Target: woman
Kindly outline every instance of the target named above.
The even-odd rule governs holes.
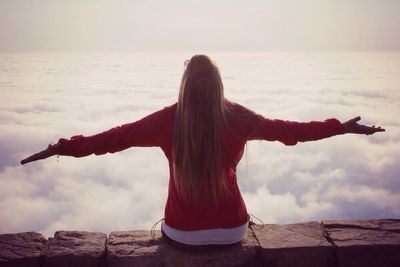
[[[236,167],[242,156],[246,141],[253,140],[279,141],[287,145],[294,145],[298,142],[311,141],[346,133],[369,134],[384,131],[381,127],[359,125],[360,116],[342,123],[335,119],[302,123],[267,119],[240,105],[224,99],[223,83],[218,69],[208,57],[203,55],[195,55],[187,63],[181,82],[178,102],[135,122],[116,127],[102,133],[87,137],[80,135],[67,139],[61,139],[44,150],[21,161],[22,164],[56,155],[63,155],[81,157],[93,154],[98,155],[120,151],[133,146],[159,146],[164,152],[169,162],[170,175],[168,197],[165,209],[165,220],[162,225],[162,234],[172,245],[183,246],[209,247],[215,245],[230,245],[241,241],[246,235],[249,219],[236,179]]]

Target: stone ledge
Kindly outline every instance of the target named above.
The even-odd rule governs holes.
[[[79,231],[58,231],[54,234],[54,238],[49,239],[49,244],[47,252],[46,252],[43,266],[48,267],[64,267],[74,266],[78,267],[91,266],[105,266],[105,253],[106,249],[107,235],[103,233]]]
[[[47,241],[42,234],[34,232],[23,232],[25,233],[11,234],[4,234],[0,235],[0,266],[11,266],[15,267],[24,266],[31,267],[38,266],[40,260],[43,255],[41,254],[46,248]]]
[[[0,266],[44,266],[109,267],[126,266],[253,266],[300,267],[327,266],[331,267],[342,266],[375,266],[396,267],[400,266],[400,219],[375,219],[373,220],[327,220],[281,225],[276,224],[254,225],[248,232],[248,237],[239,244],[217,251],[209,251],[187,252],[169,246],[161,237],[160,231],[156,232],[156,239],[152,239],[149,231],[121,231],[111,232],[108,237],[103,233],[76,231],[59,231],[55,233],[54,237],[47,240],[39,233],[31,232],[0,235]]]
[[[254,227],[255,234],[260,242],[260,251],[261,249],[260,261],[269,266],[296,267],[321,266],[333,266],[333,257],[334,249],[331,243],[328,242],[324,236],[322,231],[320,222],[315,221],[313,222],[299,223],[295,224],[279,225],[275,224],[265,225],[263,227],[257,226]]]
[[[242,265],[244,266],[254,260],[256,256],[257,241],[255,240],[254,236],[250,236],[241,243],[225,249],[216,251],[200,251],[192,253],[188,253],[170,246],[161,238],[152,239],[149,231],[124,231],[122,232],[112,232],[107,243],[107,262],[109,267],[148,266],[238,266]],[[156,231],[156,236],[161,237],[160,231]]]
[[[336,248],[337,256],[338,266],[374,266],[378,267],[395,266],[400,266],[400,220],[383,219],[379,220],[326,220],[322,221],[325,230]]]

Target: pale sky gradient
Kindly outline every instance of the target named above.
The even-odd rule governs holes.
[[[213,50],[217,51],[310,50],[379,50],[400,51],[400,45],[400,1],[394,0],[309,0],[297,1],[281,0],[259,1],[255,0],[241,1],[237,0],[223,1],[201,0],[140,1],[122,0],[73,0],[69,1],[53,0],[1,0],[0,5],[0,52],[41,51],[115,52],[124,51],[182,51]]]

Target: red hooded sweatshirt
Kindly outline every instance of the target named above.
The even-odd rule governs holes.
[[[220,200],[217,206],[213,204],[211,196],[206,196],[204,204],[195,207],[181,200],[175,189],[172,156],[174,123],[177,104],[166,107],[132,123],[125,124],[95,135],[86,137],[81,135],[74,136],[68,140],[63,138],[58,141],[62,144],[60,155],[65,155],[77,157],[81,157],[93,154],[99,155],[107,153],[114,153],[135,146],[145,147],[158,146],[163,150],[169,162],[169,170],[170,174],[168,196],[165,208],[165,223],[173,228],[185,231],[221,228],[231,228],[240,226],[248,222],[248,213],[237,184],[236,167],[243,154],[245,143],[250,140],[256,140],[279,141],[286,145],[294,145],[298,142],[317,140],[345,133],[342,125],[336,118],[328,119],[324,121],[296,122],[269,119],[257,114],[238,104],[229,103],[228,108],[233,115],[224,133],[224,159],[223,163],[226,174],[229,193]]]

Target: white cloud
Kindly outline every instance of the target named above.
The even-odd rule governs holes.
[[[190,54],[165,53],[161,54],[85,54],[25,54],[7,55],[8,61],[0,62],[0,67],[8,68],[10,72],[0,72],[1,89],[0,112],[0,232],[39,231],[50,237],[55,230],[68,229],[91,230],[106,232],[129,229],[148,229],[162,217],[167,194],[168,176],[168,164],[162,151],[157,148],[132,148],[120,153],[82,158],[56,157],[22,166],[18,163],[22,158],[46,147],[49,142],[77,134],[90,135],[124,123],[133,121],[174,102],[177,96],[184,61]],[[306,121],[336,117],[342,120],[361,115],[364,123],[383,125],[387,132],[371,136],[347,135],[288,147],[276,142],[249,142],[247,152],[238,167],[238,181],[249,211],[267,223],[281,223],[332,218],[364,218],[399,217],[400,183],[398,178],[400,173],[400,127],[397,116],[400,112],[398,105],[399,93],[395,90],[400,84],[400,70],[398,64],[399,54],[366,54],[339,53],[335,54],[267,53],[209,53],[220,67],[225,85],[227,97],[251,108],[267,117]]]

